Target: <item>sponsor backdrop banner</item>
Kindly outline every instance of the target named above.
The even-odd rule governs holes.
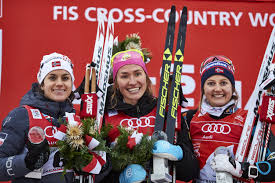
[[[150,49],[153,55],[152,59],[147,65],[149,74],[154,84],[155,95],[157,94],[167,25],[169,13],[171,5],[176,5],[177,13],[177,23],[179,23],[179,15],[183,5],[188,7],[188,17],[187,38],[185,47],[184,62],[182,73],[183,91],[189,102],[189,108],[197,107],[200,94],[200,78],[199,74],[200,64],[206,57],[216,54],[225,55],[231,59],[236,69],[235,77],[237,89],[241,98],[239,106],[244,108],[254,87],[254,86],[270,34],[275,23],[275,2],[269,1],[264,2],[236,1],[186,1],[180,0],[176,1],[170,0],[163,1],[155,0],[148,1],[144,0],[135,1],[89,0],[1,0],[0,15],[0,36],[1,40],[0,65],[0,120],[2,121],[9,111],[18,105],[21,97],[30,89],[32,82],[36,81],[36,75],[43,55],[55,52],[66,54],[73,62],[75,67],[76,87],[80,84],[84,75],[85,65],[91,63],[97,28],[97,12],[102,11],[106,17],[106,22],[109,14],[113,15],[115,22],[115,34],[120,41],[125,39],[126,34],[137,33],[142,37],[142,46]]]

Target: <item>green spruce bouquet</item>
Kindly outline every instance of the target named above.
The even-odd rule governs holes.
[[[128,128],[120,126],[118,126],[117,129],[118,130],[120,134],[116,139],[110,151],[110,153],[112,164],[113,170],[119,172],[123,170],[127,165],[134,164],[138,164],[144,167],[149,161],[152,157],[152,152],[154,141],[155,140],[151,140],[150,136],[146,134],[147,135],[143,135],[139,143],[134,146],[135,147],[129,148],[129,138],[131,137],[135,130]]]
[[[96,120],[93,118],[86,118],[81,120],[81,125],[71,125],[70,123],[66,122],[63,123],[67,128],[65,137],[61,140],[57,141],[57,146],[61,155],[64,160],[64,174],[68,170],[73,169],[77,171],[81,172],[83,167],[90,163],[93,158],[93,156],[90,151],[86,144],[85,139],[86,135],[96,139],[100,143],[92,151],[102,151],[109,152],[109,148],[106,145],[106,139],[108,132],[104,131],[99,132],[96,127]]]

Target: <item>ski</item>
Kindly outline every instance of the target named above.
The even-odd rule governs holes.
[[[98,12],[98,23],[96,39],[94,47],[93,58],[92,57],[92,62],[95,63],[96,74],[96,78],[99,78],[100,68],[102,57],[104,42],[105,27],[104,24],[104,18],[102,13]],[[98,82],[97,83],[98,85]]]
[[[107,93],[108,84],[109,76],[111,65],[112,51],[113,47],[114,35],[114,23],[112,15],[110,14],[108,18],[107,30],[105,40],[103,53],[103,57],[100,63],[98,75],[97,80],[98,86],[101,92],[101,96],[98,97],[97,113],[96,120],[98,131],[101,128],[103,119],[105,106]]]
[[[86,66],[86,73],[79,87],[75,91],[75,96],[82,94],[89,94],[90,87],[92,92],[95,96],[89,99],[89,105],[94,104],[95,111],[89,111],[90,118],[96,116],[96,126],[99,131],[102,125],[103,118],[107,91],[109,75],[111,64],[112,51],[114,38],[114,23],[113,18],[110,14],[108,18],[106,37],[105,35],[105,43],[104,40],[104,35],[105,31],[104,26],[104,15],[98,11],[98,22],[97,33],[95,42],[93,55],[92,62]],[[86,176],[84,175],[79,175],[76,180],[80,182],[87,182],[92,183],[94,181],[91,175]],[[100,96],[95,97],[96,87],[96,83],[99,89]],[[91,80],[91,86],[89,85]]]
[[[96,77],[97,81],[96,82],[99,89],[98,95],[96,120],[97,126],[99,131],[102,125],[102,124],[106,99],[109,76],[111,65],[112,50],[113,46],[114,38],[114,23],[113,18],[110,14],[108,18],[106,37],[105,35],[105,43],[104,40],[105,27],[104,24],[104,16],[102,13],[98,12],[98,23],[96,39],[94,47],[93,57],[92,59],[91,66],[95,66],[96,73]],[[83,90],[85,81],[85,77],[84,76],[83,80],[80,85],[75,91],[75,95],[80,97],[80,94],[84,92],[80,90]]]
[[[103,48],[104,40],[105,29],[104,22],[104,17],[102,13],[100,12],[98,12],[98,18],[97,16],[98,22],[97,33],[95,42],[94,47],[93,57],[90,65],[93,66],[95,65],[96,71],[96,78],[99,78],[98,73],[100,73],[100,63],[102,59]],[[84,76],[82,81],[78,88],[74,91],[75,97],[76,95],[76,100],[73,101],[74,104],[80,104],[80,99],[79,101],[77,100],[81,98],[80,94],[84,92],[85,78],[85,76]]]
[[[175,126],[177,119],[177,113],[179,101],[179,96],[181,84],[181,77],[183,58],[184,48],[186,35],[187,19],[187,9],[185,6],[182,11],[178,33],[176,51],[174,59],[174,66],[172,80],[170,83],[170,74],[172,59],[175,29],[175,21],[176,9],[174,5],[171,8],[166,36],[165,47],[163,55],[163,61],[162,66],[160,83],[158,101],[157,106],[156,119],[154,131],[153,138],[160,139],[167,139],[172,145],[174,141],[175,131]],[[151,174],[151,181],[160,183],[163,182],[175,182],[175,168],[173,168],[173,178],[169,173],[168,160],[166,159],[153,156],[153,174]],[[166,121],[166,134],[162,134],[164,127]],[[169,100],[168,113],[166,114],[167,104],[167,100]]]
[[[187,19],[187,9],[185,6],[182,11],[179,28],[177,40],[177,45],[175,54],[174,59],[174,65],[172,79],[170,92],[169,97],[169,105],[166,121],[166,132],[169,143],[173,143],[175,134],[175,127],[177,119],[177,112],[179,100],[179,96],[180,92],[179,92],[181,85],[181,80],[182,66],[184,58],[184,50],[186,37]]]
[[[260,84],[264,82],[267,78],[269,71],[269,66],[271,65],[273,58],[275,50],[275,27],[274,27],[272,32],[265,52],[260,69],[254,90],[252,94],[247,115],[242,132],[238,147],[235,156],[236,160],[241,162],[244,161],[245,156],[248,150],[248,148],[250,141],[251,136],[254,125],[254,121],[258,118],[258,110],[262,95],[263,92],[260,87]],[[257,155],[261,138],[259,138],[263,132],[263,127],[262,122],[258,121],[256,125],[256,127],[253,139],[251,144],[247,161],[253,164],[256,160]]]
[[[259,85],[257,80],[258,87],[257,85],[258,93],[258,98],[259,96],[261,100],[262,98],[263,91],[260,87],[260,84],[267,80],[269,73],[270,72],[269,67],[272,63],[274,57],[275,49],[275,27],[274,27],[269,40],[264,56],[263,61],[263,63],[267,63],[265,68],[262,68],[261,66],[261,70],[264,69],[264,72],[260,81]],[[252,164],[257,161],[258,154],[260,146],[263,144],[263,139],[259,137],[264,137],[265,127],[264,123],[259,120],[259,118],[256,118],[257,120],[256,126],[251,145],[249,153],[247,159],[248,162]],[[258,110],[257,110],[255,114],[258,113]]]
[[[156,117],[154,131],[162,131],[164,126],[165,118],[166,106],[167,102],[168,88],[171,64],[172,60],[173,47],[174,41],[175,26],[176,10],[175,6],[172,6],[170,12],[168,24],[166,36],[164,53],[163,54],[163,58],[161,74],[159,90]]]

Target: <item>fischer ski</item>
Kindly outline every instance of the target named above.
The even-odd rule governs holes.
[[[175,6],[172,6],[170,12],[167,30],[165,43],[165,47],[163,55],[163,59],[162,66],[160,84],[159,91],[159,95],[157,104],[157,108],[155,124],[153,138],[160,139],[162,135],[160,134],[163,130],[165,119],[166,107],[168,91],[169,86],[168,86],[170,74],[170,70],[172,59],[173,46],[174,42],[175,22],[176,10]],[[170,182],[172,181],[172,177],[169,173],[168,164],[168,160],[163,158],[160,158],[156,156],[153,156],[153,174],[151,174],[150,178],[152,182]],[[167,140],[167,137],[165,133],[164,135],[164,139]]]
[[[160,80],[159,93],[157,105],[156,121],[154,129],[154,131],[162,131],[164,126],[165,118],[166,107],[168,91],[169,85],[168,87],[169,82],[170,70],[172,60],[173,46],[174,42],[175,22],[176,14],[176,10],[175,6],[172,6],[171,9],[168,24],[166,36],[165,47],[163,55],[163,60],[162,65],[161,76]]]
[[[252,132],[254,126],[254,122],[258,117],[258,110],[262,95],[263,92],[260,87],[260,84],[264,82],[267,78],[269,73],[269,67],[271,64],[274,56],[275,48],[275,27],[274,27],[269,40],[264,56],[260,69],[254,90],[252,94],[247,115],[241,136],[235,157],[237,161],[242,162],[243,162],[248,149]],[[254,163],[256,160],[261,138],[259,138],[263,132],[263,127],[262,122],[258,120],[256,126],[255,132],[253,138],[250,148],[249,154],[247,160],[250,163]]]
[[[169,105],[166,122],[166,131],[167,137],[169,142],[172,143],[174,142],[175,131],[175,127],[177,119],[177,111],[179,102],[179,98],[180,92],[179,92],[181,85],[181,80],[182,66],[184,58],[184,50],[186,37],[187,19],[187,9],[185,6],[182,11],[179,28],[177,40],[177,45],[175,54],[174,59],[174,65],[172,79],[170,92],[169,99]]]
[[[177,45],[174,60],[174,66],[172,80],[170,83],[170,71],[172,60],[173,49],[175,28],[175,18],[176,10],[175,6],[172,6],[169,18],[164,51],[160,83],[156,119],[153,137],[157,139],[163,138],[173,144],[175,135],[175,127],[177,120],[177,114],[179,101],[179,97],[181,84],[181,76],[183,60],[183,56],[186,36],[187,18],[187,9],[185,6],[182,11],[178,33],[177,41]],[[174,179],[172,181],[172,177],[169,173],[168,160],[154,156],[153,159],[153,174],[151,174],[151,182],[175,182],[175,174],[173,176]],[[166,121],[166,133],[167,134],[163,133],[165,121]],[[166,115],[167,103],[168,98],[169,100],[168,112]],[[167,97],[169,92],[169,98]],[[170,92],[167,91],[170,90]]]

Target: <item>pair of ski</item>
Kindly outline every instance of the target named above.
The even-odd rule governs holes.
[[[250,138],[254,127],[255,119],[257,119],[256,124],[255,130],[250,148],[249,153],[247,157],[247,161],[252,164],[256,162],[257,161],[257,157],[258,151],[261,145],[261,138],[259,138],[263,132],[264,127],[263,122],[259,121],[258,114],[258,109],[261,102],[263,91],[260,87],[261,84],[266,80],[268,76],[270,71],[269,68],[272,63],[275,51],[275,27],[274,27],[269,40],[264,56],[258,76],[256,84],[254,90],[250,99],[249,107],[247,115],[242,133],[236,153],[236,160],[239,161],[244,161],[244,159],[249,147]]]
[[[254,90],[252,94],[248,103],[249,108],[240,139],[238,147],[236,152],[235,159],[240,162],[246,161],[252,164],[258,161],[263,161],[265,157],[266,150],[271,126],[271,124],[267,124],[259,120],[259,112],[258,110],[261,103],[264,91],[260,86],[264,82],[266,81],[270,72],[270,68],[269,68],[272,63],[275,51],[275,27],[274,27],[269,40],[264,56],[260,69]],[[254,135],[251,143],[252,132],[255,127]],[[217,183],[223,183],[222,181]],[[248,156],[246,156],[248,152]]]
[[[99,12],[98,15],[98,26],[96,39],[94,49],[93,57],[93,61],[96,65],[96,72],[97,84],[101,93],[98,99],[97,112],[96,119],[98,130],[100,130],[102,126],[103,119],[105,107],[107,92],[108,85],[109,81],[109,76],[111,67],[111,63],[112,53],[114,41],[114,22],[113,18],[111,14],[109,14],[105,42],[104,41],[104,16],[103,14]]]
[[[177,123],[178,109],[180,93],[181,81],[182,66],[184,58],[184,49],[186,37],[187,19],[187,8],[185,7],[182,9],[177,39],[177,44],[174,59],[174,64],[172,78],[170,77],[170,73],[172,70],[173,53],[174,39],[176,19],[176,9],[174,5],[171,8],[166,36],[164,53],[163,54],[163,61],[162,66],[158,100],[157,106],[156,119],[153,137],[159,139],[164,137],[160,134],[165,128],[164,138],[173,144],[175,140],[175,126]],[[153,174],[151,174],[151,181],[160,183],[163,182],[176,182],[175,172],[175,168],[173,168],[173,178],[169,173],[168,160],[154,156],[153,159]],[[169,99],[168,112],[167,111],[167,105]],[[164,126],[166,121],[166,127]],[[173,80],[170,82],[171,78]]]
[[[89,83],[91,78],[92,82],[96,77],[97,79],[96,83],[99,89],[97,103],[97,108],[95,116],[96,116],[96,126],[99,131],[102,125],[105,106],[107,91],[109,76],[111,65],[112,50],[113,46],[114,38],[114,23],[113,19],[111,15],[109,15],[108,19],[106,37],[105,34],[105,30],[104,15],[100,12],[98,12],[98,22],[97,33],[94,48],[93,58],[91,64],[86,66],[86,73],[81,85],[79,86],[81,87],[85,84],[84,94],[89,92]],[[87,176],[79,176],[78,183],[86,183],[84,182],[92,183],[93,181],[92,176],[91,175]],[[95,65],[95,75],[90,74],[89,70],[92,70]],[[93,92],[96,89],[92,88]],[[105,41],[103,40],[105,35]]]
[[[96,76],[96,83],[99,91],[97,92],[98,100],[97,102],[96,121],[98,129],[99,131],[101,127],[103,119],[104,111],[106,100],[109,76],[111,65],[112,52],[114,40],[114,23],[113,18],[110,14],[108,18],[106,37],[105,34],[105,25],[104,18],[105,20],[105,15],[100,12],[98,12],[97,16],[98,22],[97,33],[94,48],[93,56],[91,64],[90,63],[91,68],[95,66]],[[79,88],[84,87],[85,79],[85,77],[79,87]],[[87,79],[86,80],[86,82],[89,82]],[[104,39],[104,35],[105,37],[105,42]],[[90,79],[92,79],[91,77],[90,75]],[[89,64],[88,66],[85,67],[89,67]],[[76,89],[79,90],[81,89]],[[88,79],[89,80],[89,76]]]

